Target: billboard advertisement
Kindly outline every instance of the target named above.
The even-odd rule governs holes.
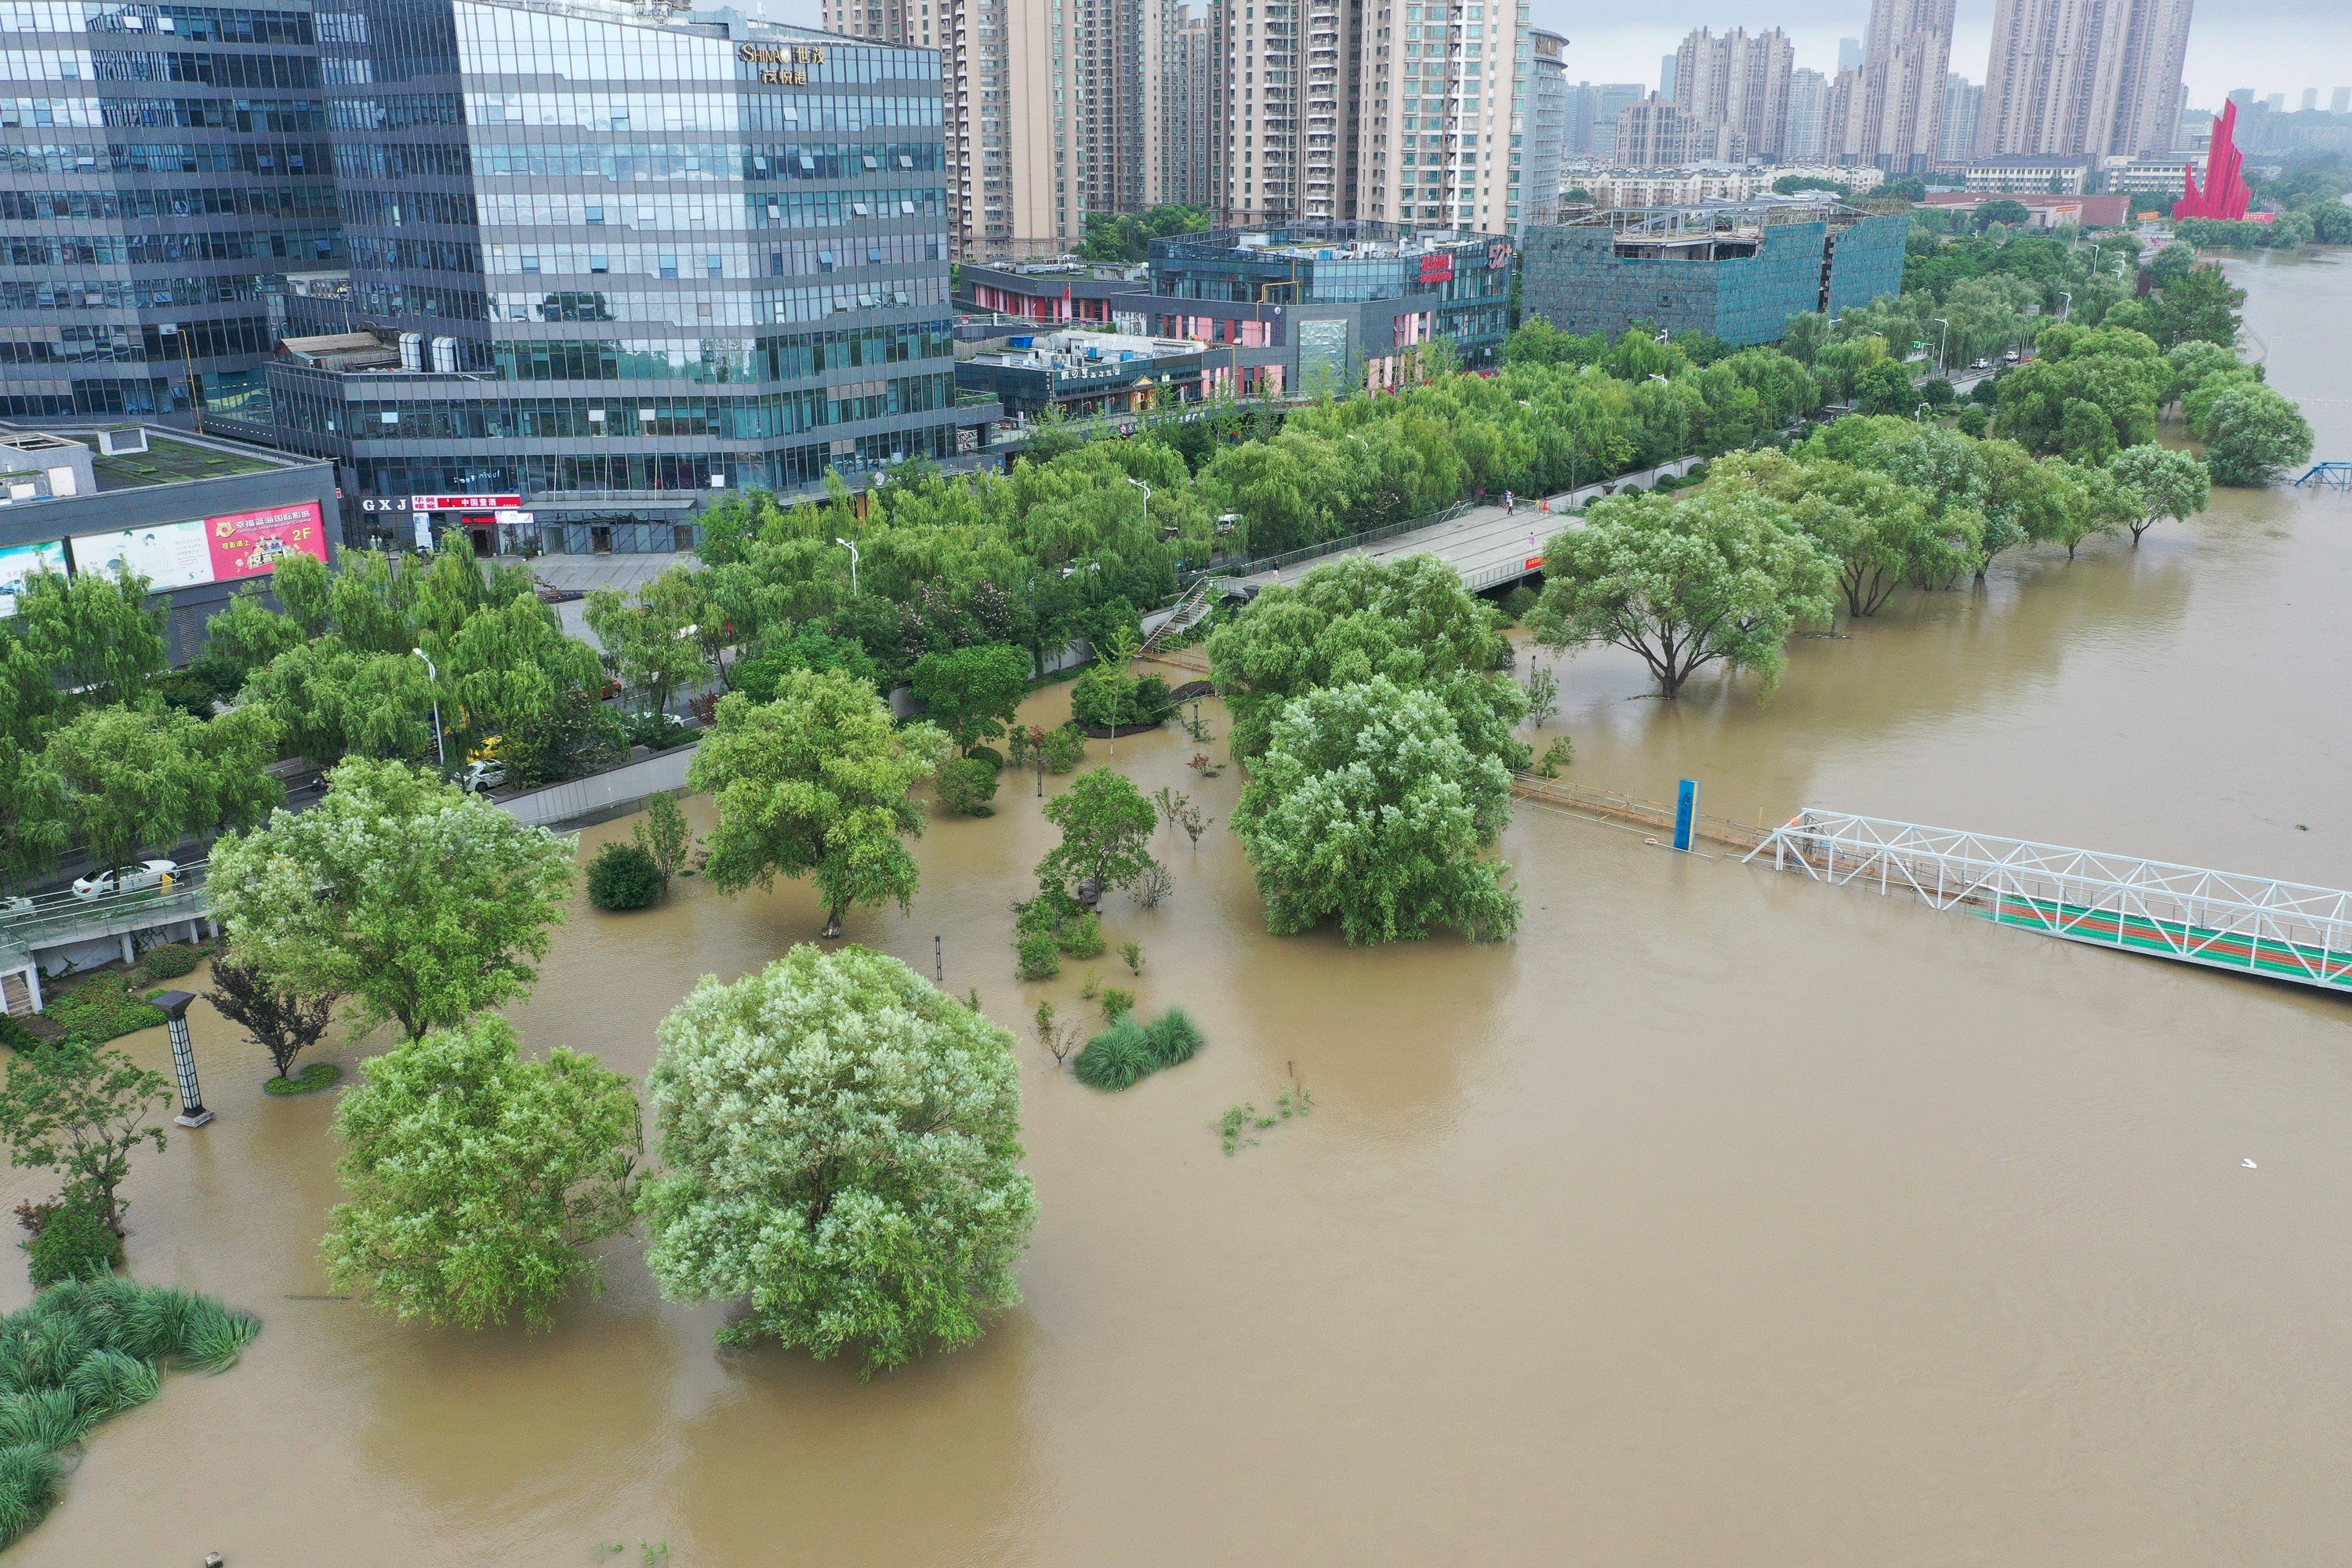
[[[16,596],[23,592],[25,578],[43,569],[62,575],[68,571],[63,542],[50,542],[0,549],[0,619],[15,616]]]
[[[151,592],[160,593],[215,581],[212,552],[207,549],[205,524],[199,521],[149,525],[113,532],[73,536],[71,542],[75,571],[110,575],[125,571],[146,577]]]
[[[281,559],[293,554],[309,554],[324,563],[330,556],[318,502],[306,503],[212,517],[202,525],[209,545],[210,581],[226,581],[271,573]]]

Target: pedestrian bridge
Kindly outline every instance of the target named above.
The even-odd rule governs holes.
[[[1906,890],[1937,910],[1957,910],[2058,938],[2352,993],[2352,893],[2095,851],[1809,808],[1772,832],[1743,858],[1749,863],[1769,853],[1775,869],[1797,870],[1832,885]]]
[[[135,961],[139,935],[159,931],[170,935],[184,925],[189,941],[200,940],[211,921],[206,861],[182,866],[161,885],[86,900],[67,889],[14,901],[0,909],[0,1009],[16,1015],[41,1010],[39,967],[43,955],[72,957],[73,951],[113,942],[126,964]]]

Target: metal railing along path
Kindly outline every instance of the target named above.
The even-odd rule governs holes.
[[[207,906],[206,861],[185,864],[159,885],[86,899],[67,889],[0,903],[0,943],[47,946],[69,938],[63,934],[90,928],[115,929],[131,921],[144,925],[163,924],[200,916]]]
[[[1809,808],[1771,832],[1744,858],[1749,862],[1769,850],[1776,869],[1797,869],[1831,885],[1875,885],[1882,893],[1902,887],[1938,910],[1962,907],[1987,919],[2060,938],[2343,991],[2352,991],[2352,892],[2097,851]]]

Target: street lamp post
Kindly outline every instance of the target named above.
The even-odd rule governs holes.
[[[1944,328],[1944,331],[1939,333],[1937,355],[1937,368],[1939,375],[1948,375],[1947,351],[1949,322],[1946,318],[1929,318]]]
[[[1142,520],[1147,535],[1150,530],[1149,516],[1149,504],[1153,493],[1152,488],[1146,482],[1129,478],[1127,482],[1143,491],[1142,503]]]
[[[847,549],[850,554],[852,570],[852,587],[853,598],[859,596],[858,580],[859,551],[856,544],[846,540],[836,537],[835,543]]]
[[[437,669],[430,657],[420,647],[412,647],[412,653],[425,661],[428,669],[428,679],[434,682],[435,690],[432,701],[432,710],[436,752],[441,771],[446,774],[446,744],[437,698]]]
[[[183,1127],[196,1128],[206,1125],[215,1116],[203,1103],[185,1013],[194,997],[193,993],[173,990],[156,997],[152,1004],[165,1015],[182,1107],[174,1121]]]
[[[2072,295],[2071,291],[2061,290],[2061,295],[2065,303],[2062,307],[2062,321],[2071,315],[2071,304]]]

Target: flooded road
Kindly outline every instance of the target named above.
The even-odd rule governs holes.
[[[1040,1223],[1016,1309],[978,1347],[859,1384],[852,1367],[711,1343],[724,1311],[662,1304],[631,1242],[611,1249],[608,1294],[568,1307],[551,1334],[419,1331],[329,1295],[314,1247],[336,1189],[328,1096],[265,1100],[262,1060],[202,1004],[191,1014],[215,1124],[143,1159],[131,1185],[133,1271],[215,1291],[268,1321],[239,1369],[215,1379],[172,1375],[157,1401],[99,1428],[59,1509],[9,1555],[26,1564],[421,1564],[631,1565],[659,1542],[674,1564],[1661,1564],[2339,1563],[2352,1555],[2352,1013],[2342,999],[2047,941],[1914,905],[1647,847],[1642,835],[1523,808],[1504,841],[1528,910],[1517,942],[1349,951],[1329,936],[1271,939],[1226,821],[1239,778],[1196,779],[1174,731],[1117,743],[1141,788],[1190,788],[1218,820],[1197,849],[1160,838],[1177,891],[1150,914],[1114,900],[1107,934],[1147,949],[1139,982],[1110,953],[1042,987],[1013,981],[1007,907],[1052,839],[1029,779],[1009,775],[993,819],[932,821],[912,915],[855,915],[849,933],[943,977],[1021,1036]],[[2004,566],[1985,592],[1902,600],[1845,637],[1805,640],[1775,697],[1705,682],[1679,705],[1648,700],[1631,660],[1590,653],[1559,665],[1578,781],[1664,799],[1684,774],[1727,816],[1824,805],[2352,887],[2341,680],[2352,626],[2352,502],[2224,490],[2206,519]],[[534,1048],[568,1044],[642,1077],[656,1022],[703,973],[740,976],[818,929],[806,889],[727,900],[687,880],[656,910],[614,916],[576,905],[518,1023]],[[2352,457],[2352,258],[2237,266],[2277,384],[2305,402],[2325,457]],[[1038,995],[1076,1013],[1087,969],[1202,1023],[1203,1054],[1117,1097],[1085,1090],[1028,1042]],[[1316,1110],[1227,1158],[1212,1124],[1233,1103],[1267,1104],[1296,1071]],[[46,1186],[9,1172],[7,1203]],[[160,1031],[128,1043],[160,1065]]]

